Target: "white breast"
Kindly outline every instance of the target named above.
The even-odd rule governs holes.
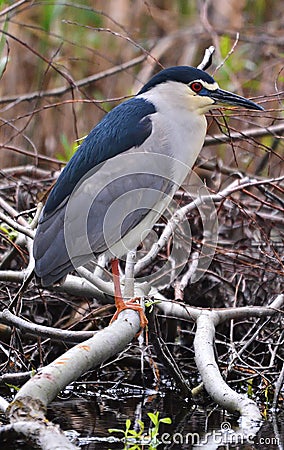
[[[170,152],[170,155],[180,163],[185,164],[188,168],[188,172],[192,167],[203,146],[206,134],[207,124],[204,114],[199,114],[193,107],[192,96],[189,95],[189,88],[182,83],[172,82],[167,82],[157,86],[153,89],[141,95],[145,99],[152,102],[157,110],[156,114],[151,115],[151,119],[153,124],[153,141],[152,146],[156,146],[157,153],[165,153],[165,149],[163,143],[167,140],[167,147],[166,152]],[[176,176],[182,183],[186,175],[177,173]],[[180,171],[180,164],[177,164],[177,170]]]
[[[157,113],[151,115],[153,130],[151,136],[139,147],[138,151],[145,154],[145,160],[141,160],[136,167],[137,170],[158,174],[170,179],[173,183],[172,187],[169,193],[158,201],[152,211],[134,228],[124,237],[123,242],[119,242],[110,249],[112,253],[121,256],[126,253],[126,249],[130,250],[136,247],[145,236],[145,232],[150,231],[160,216],[168,206],[177,189],[180,187],[191,169],[202,148],[206,133],[207,123],[204,115],[199,115],[185,108],[181,108],[174,104],[170,109],[168,104],[162,105],[160,101]],[[137,151],[131,148],[130,153]]]

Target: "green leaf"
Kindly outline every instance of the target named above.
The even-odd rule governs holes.
[[[15,390],[18,391],[20,390],[20,387],[13,385],[14,384],[5,383],[6,386]]]
[[[84,136],[80,138],[71,144],[69,142],[65,134],[61,134],[60,139],[62,145],[64,149],[63,155],[62,153],[57,153],[56,155],[57,159],[64,162],[69,161],[86,137],[87,136]]]
[[[130,429],[128,429],[128,434],[132,436],[136,436],[135,437],[138,435],[136,430]]]
[[[142,435],[143,431],[144,432],[145,427],[144,422],[138,419],[137,422],[138,423],[140,428],[139,435],[139,436]]]
[[[224,34],[224,35],[221,36],[219,41],[220,45],[221,54],[224,59],[228,54],[231,49],[232,43],[231,45],[231,40],[230,36]]]
[[[124,430],[120,429],[108,429],[108,431],[109,433],[116,432],[120,433],[125,434]]]
[[[129,430],[131,425],[131,420],[130,419],[126,419],[125,426],[126,426],[126,430]]]
[[[156,425],[158,424],[158,420],[159,412],[155,412],[157,413],[147,413],[147,414],[155,426]]]
[[[0,231],[1,231],[9,237],[9,239],[14,240],[15,240],[18,235],[18,232],[13,229],[13,228],[8,225],[4,224],[0,224]]]
[[[145,302],[145,307],[149,309],[149,313],[151,313],[153,309],[153,307],[157,304],[162,302],[159,300],[153,300],[151,299]]]
[[[248,382],[247,393],[247,394],[250,399],[253,395],[253,379],[248,379],[247,384]]]
[[[171,424],[172,422],[171,418],[167,417],[165,418],[160,419],[160,422],[164,423]]]

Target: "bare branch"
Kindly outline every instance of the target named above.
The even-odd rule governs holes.
[[[218,315],[218,324],[222,323],[222,322],[234,319],[247,319],[253,317],[264,317],[271,316],[278,312],[284,303],[284,294],[283,294],[277,296],[269,306],[251,306],[231,308],[226,308],[222,309],[216,308],[211,311]],[[191,321],[196,321],[204,309],[188,306],[179,302],[168,301],[164,301],[157,304],[157,308],[166,316],[178,318]],[[155,291],[153,293],[155,296]],[[215,316],[215,321],[217,320]]]
[[[284,379],[284,363],[283,365],[280,374],[276,381],[275,390],[273,401],[273,407],[276,412],[277,409],[278,401],[282,387],[283,387]]]
[[[19,216],[19,212],[17,211],[7,202],[0,196],[0,208],[1,208],[11,217],[15,219],[16,218]],[[29,225],[27,221],[22,217],[20,216],[18,219],[18,221],[21,225],[25,227],[29,227]]]
[[[42,326],[28,321],[17,316],[13,314],[7,309],[0,313],[0,321],[8,325],[13,326],[29,334],[43,337],[44,338],[49,338],[56,341],[63,341],[75,343],[77,342],[81,342],[93,336],[95,332],[86,332],[63,330],[58,328]]]
[[[218,71],[225,63],[230,56],[234,51],[238,43],[240,34],[237,32],[235,40],[232,47],[229,52],[228,52],[226,56],[216,68],[214,72]]]
[[[195,357],[196,364],[200,373],[206,390],[212,399],[221,406],[232,412],[240,412],[243,428],[250,428],[247,424],[257,421],[261,422],[262,418],[256,403],[245,395],[239,394],[230,388],[221,376],[215,357],[214,350],[215,327],[219,320],[214,311],[203,311],[197,319],[197,327],[194,341]],[[244,427],[244,420],[246,424]]]
[[[5,15],[9,13],[20,6],[26,3],[29,3],[29,0],[19,0],[12,5],[4,9],[0,12],[0,16],[1,16]]]
[[[240,140],[246,140],[249,138],[266,136],[267,135],[273,135],[282,139],[281,133],[284,131],[284,125],[282,123],[268,127],[262,127],[249,129],[242,132],[231,132],[229,137],[223,133],[216,135],[210,136],[206,136],[204,146],[212,145],[216,145],[222,143]]]
[[[84,278],[90,283],[92,284],[101,291],[109,295],[114,295],[114,291],[112,283],[103,281],[102,279],[96,276],[91,272],[83,267],[80,267],[76,269],[77,273]]]
[[[68,275],[66,279],[62,285],[58,285],[54,286],[48,288],[49,291],[54,292],[66,292],[64,293],[80,296],[84,296],[88,298],[94,298],[99,299],[102,303],[106,303],[105,295],[102,291],[98,289],[90,282],[83,278],[71,275]],[[28,270],[17,271],[13,270],[0,270],[0,281],[21,283],[25,280],[29,273]]]
[[[61,96],[68,92],[75,87],[78,88],[88,85],[115,74],[139,64],[146,59],[146,55],[142,55],[127,62],[113,67],[97,74],[73,82],[74,85],[69,85],[60,87],[45,91],[36,91],[25,94],[18,96],[4,96],[0,98],[0,104],[3,104],[13,102],[19,103],[25,101],[30,101],[38,98],[47,97]]]
[[[126,260],[124,284],[124,298],[130,299],[134,297],[134,269],[136,258],[136,251],[134,250],[128,252]]]
[[[9,436],[13,438],[13,442],[17,441],[17,437],[22,438],[24,436],[34,448],[39,448],[42,450],[56,450],[60,448],[60,450],[78,450],[79,448],[71,443],[68,438],[58,426],[47,420],[42,421],[39,418],[31,420],[20,420],[11,424],[2,426],[0,429],[0,437],[2,441],[6,441]]]
[[[1,220],[7,224],[20,233],[21,233],[31,238],[32,239],[34,238],[35,232],[30,228],[24,227],[26,226],[21,225],[15,221],[4,214],[0,212],[0,220]]]
[[[249,187],[281,181],[284,179],[284,174],[283,176],[266,180],[256,180],[245,177],[241,180],[238,179],[233,181],[230,185],[218,193],[210,195],[200,196],[176,211],[174,215],[169,220],[157,242],[153,244],[153,245],[145,257],[141,258],[135,265],[134,274],[136,275],[140,272],[152,262],[153,262],[159,252],[167,243],[170,237],[177,227],[184,219],[187,214],[194,209],[208,200],[215,202],[219,202],[228,197],[235,192],[243,189]]]
[[[40,372],[30,379],[19,391],[9,408],[9,415],[15,419],[21,417],[22,408],[25,408],[26,413],[30,418],[34,417],[38,420],[38,411],[39,407],[43,411],[46,407],[66,385],[75,380],[87,371],[99,365],[112,356],[123,350],[132,340],[138,332],[140,328],[139,314],[132,310],[125,310],[120,313],[118,319],[110,325],[97,333],[91,338],[73,347],[46,367],[42,368]],[[22,406],[21,411],[19,409],[19,400]]]
[[[3,413],[5,413],[6,410],[9,405],[9,401],[8,403],[4,398],[0,396],[0,411]]]

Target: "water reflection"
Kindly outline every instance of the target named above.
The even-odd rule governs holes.
[[[77,435],[80,447],[84,450],[94,450],[123,449],[124,445],[113,438],[114,442],[105,441],[109,436],[122,437],[122,435],[108,433],[109,428],[125,429],[125,419],[131,419],[133,429],[139,430],[138,420],[142,420],[145,425],[145,430],[149,430],[150,420],[146,413],[160,411],[160,417],[168,417],[172,418],[172,424],[161,424],[159,431],[159,439],[163,441],[158,447],[159,450],[166,449],[213,449],[266,450],[283,449],[284,424],[282,420],[278,420],[278,427],[279,433],[276,437],[272,422],[265,422],[254,439],[244,444],[241,438],[230,443],[221,439],[220,429],[224,429],[226,423],[228,428],[227,433],[229,439],[230,428],[238,431],[237,417],[225,414],[220,410],[209,407],[192,407],[182,402],[178,395],[173,391],[162,394],[147,390],[143,394],[140,389],[121,389],[119,393],[114,389],[99,391],[97,387],[88,386],[84,394],[80,393],[76,399],[73,392],[72,398],[53,402],[48,409],[48,418],[59,425],[64,430],[70,430]],[[135,448],[139,449],[150,449],[147,445]]]

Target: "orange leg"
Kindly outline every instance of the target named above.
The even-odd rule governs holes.
[[[147,325],[148,321],[144,313],[143,307],[139,304],[136,303],[139,298],[140,297],[136,297],[125,302],[122,297],[120,282],[119,277],[119,266],[118,259],[113,259],[111,263],[114,285],[115,301],[116,311],[110,322],[111,323],[116,320],[120,312],[126,309],[130,309],[134,310],[138,312],[140,317],[140,325],[142,329]]]

